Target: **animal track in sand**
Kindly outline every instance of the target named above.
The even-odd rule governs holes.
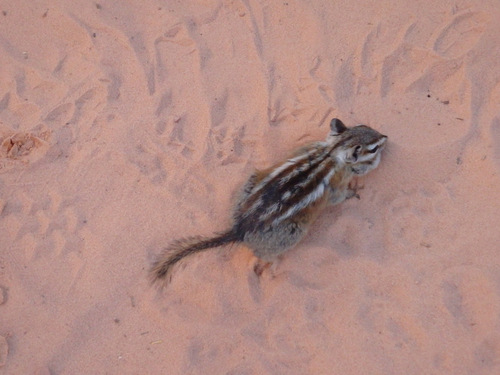
[[[6,303],[8,298],[7,292],[7,288],[3,286],[0,285],[0,305],[2,305]]]
[[[484,31],[487,21],[487,17],[482,13],[476,12],[478,13],[467,13],[456,16],[451,21],[448,26],[446,26],[436,39],[434,46],[434,51],[447,58],[453,59],[464,55],[473,48]]]
[[[399,44],[394,46],[384,57],[381,72],[381,82],[380,93],[383,98],[392,90],[400,88],[407,90],[414,88],[414,83],[437,70],[441,73],[451,72],[444,75],[447,79],[456,72],[461,75],[455,81],[460,82],[463,75],[461,70],[462,60],[466,53],[473,49],[483,32],[488,18],[483,13],[466,13],[454,17],[442,30],[436,38],[427,30],[421,30],[417,28],[423,25],[411,24],[400,38]],[[373,61],[381,58],[380,53],[375,54],[379,42],[371,33],[367,37],[363,50],[363,72],[370,72]],[[428,49],[428,44],[432,44],[432,50]],[[445,94],[435,93],[444,98]],[[377,29],[377,34],[379,33],[380,25]],[[430,85],[433,80],[428,81]]]
[[[499,368],[500,364],[500,334],[493,333],[487,337],[475,348],[474,352],[474,356],[477,362],[482,368],[486,368],[493,371]]]
[[[180,68],[186,63],[194,67],[201,65],[202,56],[200,56],[203,50],[195,41],[190,33],[186,24],[176,24],[154,41],[155,56],[154,61],[155,61],[154,70],[159,84],[163,84],[168,80],[170,76],[183,77],[184,86],[178,89],[188,91],[199,86],[200,78],[200,72],[196,69],[187,71]],[[178,61],[183,60],[182,66]]]
[[[139,171],[143,175],[149,179],[155,185],[159,184],[163,184],[167,177],[167,173],[162,161],[158,155],[154,151],[149,149],[143,145],[139,144],[135,148],[132,152],[127,152],[128,159]]]
[[[491,332],[491,327],[495,327],[499,322],[500,310],[500,293],[497,286],[498,280],[495,270],[491,270],[486,267],[481,267],[464,265],[450,268],[446,270],[441,274],[435,276],[441,280],[441,289],[442,303],[455,323],[461,324],[465,330],[474,332],[476,336],[486,338]]]
[[[30,262],[39,257],[58,257],[65,254],[81,250],[84,242],[80,232],[85,222],[85,218],[74,209],[71,201],[65,201],[58,193],[52,192],[45,195],[34,198],[26,195],[14,193],[10,198],[6,200],[0,216],[5,226],[12,237],[10,240],[20,249],[20,263]]]
[[[8,353],[8,349],[9,349],[7,340],[4,336],[0,336],[0,368],[4,366],[6,364]],[[6,303],[7,299],[7,288],[0,286],[0,306]]]
[[[73,114],[74,106],[72,103],[65,103],[58,106],[49,112],[45,117],[45,121],[49,122],[53,122],[64,123],[68,122]]]
[[[0,336],[0,368],[4,366],[5,366],[7,359],[9,348],[8,343],[5,337],[4,336]]]
[[[374,216],[358,217],[359,213],[355,213],[343,212],[340,216],[335,219],[335,230],[330,234],[326,234],[327,241],[338,256],[345,260],[361,256],[366,257],[378,261],[384,260],[387,255],[384,243],[382,227],[377,224],[380,221]]]
[[[494,162],[498,170],[499,169],[500,171],[500,115],[493,119],[493,120],[490,127],[491,136],[494,141],[493,144],[493,154]]]
[[[457,52],[456,55],[440,55],[432,49],[441,30],[434,25],[426,25],[423,21],[410,24],[402,28],[383,24],[378,26],[367,36],[362,48],[362,56],[360,68],[354,67],[350,70],[355,72],[359,70],[356,94],[361,95],[378,91],[378,95],[367,95],[368,99],[383,100],[385,108],[390,104],[395,122],[409,125],[400,128],[405,130],[403,135],[394,134],[393,139],[402,144],[406,142],[410,145],[417,136],[428,145],[449,143],[460,139],[470,131],[471,125],[467,119],[471,117],[472,85],[467,73],[469,59]],[[458,38],[460,34],[452,33],[451,28],[447,38]],[[385,118],[387,114],[374,114],[378,117]],[[429,131],[422,132],[422,126],[426,126]],[[472,49],[476,44],[467,45]],[[384,41],[388,45],[381,45]],[[365,110],[359,108],[357,112]],[[350,100],[356,100],[355,96]]]
[[[450,217],[454,217],[453,213],[456,209],[446,189],[438,183],[401,192],[392,201],[386,209],[387,220],[386,238],[390,246],[394,251],[406,253],[432,247],[435,241],[441,241],[444,235],[446,238],[447,247],[452,246],[457,238],[457,224],[448,222]]]

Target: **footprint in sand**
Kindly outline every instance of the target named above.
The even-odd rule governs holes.
[[[442,79],[443,75],[449,80],[449,76],[457,74],[463,75],[462,68],[462,57],[474,48],[485,29],[487,18],[483,13],[467,13],[455,17],[446,25],[433,42],[433,53],[428,49],[423,41],[415,41],[413,35],[416,24],[410,25],[398,45],[384,58],[381,73],[381,86],[380,93],[383,98],[395,89],[399,94],[401,88],[411,91],[414,86],[422,86],[415,83],[424,79],[427,88],[434,82],[436,73]],[[363,51],[371,51],[376,49],[376,39],[370,38],[371,34],[367,38]],[[364,58],[363,71],[367,71],[366,65],[373,60],[374,56],[369,55],[370,59]],[[460,87],[455,87],[453,92],[457,91]],[[462,82],[455,77],[454,81]],[[434,53],[436,53],[443,58],[437,57]]]
[[[484,31],[487,21],[487,17],[481,13],[466,13],[457,16],[446,26],[436,39],[434,46],[434,51],[444,57],[452,59],[462,56],[472,49],[477,42]]]
[[[492,120],[490,129],[491,137],[493,141],[493,156],[494,162],[498,170],[499,169],[500,171],[500,116],[499,116]]]
[[[69,122],[73,114],[74,106],[72,103],[65,103],[58,106],[52,110],[45,116],[44,120],[48,122],[52,122],[56,123],[61,124]]]
[[[139,143],[132,152],[127,152],[128,161],[134,165],[139,171],[143,175],[155,185],[163,184],[167,177],[167,172],[162,160],[154,150]]]
[[[487,339],[491,333],[491,328],[497,326],[499,322],[500,310],[499,294],[497,286],[497,278],[494,270],[491,270],[486,267],[481,268],[473,266],[459,266],[446,270],[442,275],[438,276],[441,280],[441,288],[442,302],[452,319],[457,323],[463,326],[465,330],[474,332],[476,337]]]
[[[7,360],[8,352],[8,344],[6,338],[2,336],[0,336],[0,368],[4,366],[5,366]]]
[[[0,286],[0,305],[2,305],[6,303],[7,301],[7,288]]]
[[[2,336],[0,336],[0,368],[4,366],[6,362],[8,354],[8,344],[6,338]],[[6,304],[7,300],[7,288],[0,286],[0,305]]]
[[[487,369],[493,373],[497,373],[500,368],[500,333],[493,333],[478,345],[474,351],[474,356],[479,367]],[[495,372],[494,370],[498,370]]]
[[[0,213],[0,217],[9,236],[5,239],[16,243],[17,247],[22,250],[15,253],[21,263],[29,263],[40,257],[58,257],[80,252],[84,245],[84,241],[81,232],[85,225],[86,220],[82,213],[75,210],[72,201],[63,199],[58,193],[53,192],[33,198],[26,194],[15,192],[10,198],[6,200]]]
[[[453,217],[452,212],[456,209],[446,189],[438,183],[405,192],[402,192],[395,198],[387,209],[387,213],[390,217],[387,232],[387,237],[391,243],[391,247],[400,251],[408,252],[420,249],[431,248],[434,242],[439,240],[446,233],[447,240],[450,247],[456,241],[458,234],[457,230],[458,226],[453,223],[448,222],[446,218]],[[444,219],[442,212],[450,213]],[[429,222],[428,217],[435,218]]]

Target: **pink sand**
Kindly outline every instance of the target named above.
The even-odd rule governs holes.
[[[0,2],[0,374],[500,374],[500,3],[496,0],[442,1],[180,1],[41,1],[18,0]],[[338,117],[349,125],[365,123],[390,136],[380,167],[362,179],[361,197],[325,211],[305,240],[285,256],[273,276],[266,272],[259,281],[252,272],[252,253],[241,246],[199,254],[175,272],[172,284],[162,293],[148,285],[147,271],[154,256],[174,238],[223,230],[229,225],[232,197],[254,168],[267,168],[301,144],[325,138],[331,117]]]

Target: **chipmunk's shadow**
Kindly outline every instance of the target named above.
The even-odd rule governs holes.
[[[376,225],[376,214],[368,213],[361,208],[353,205],[345,204],[341,207],[334,207],[323,214],[318,220],[315,226],[304,240],[309,242],[318,247],[323,247],[329,249],[339,257],[344,259],[364,256],[377,261],[384,261],[387,256],[386,250],[383,244],[383,228]]]

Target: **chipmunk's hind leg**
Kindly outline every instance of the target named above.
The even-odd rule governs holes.
[[[297,244],[302,239],[306,232],[305,228],[294,221],[290,220],[291,221],[285,221],[277,225],[270,226],[270,227],[261,231],[246,233],[243,241],[247,246],[251,248],[255,256],[265,262],[273,262],[277,256],[283,253]]]

